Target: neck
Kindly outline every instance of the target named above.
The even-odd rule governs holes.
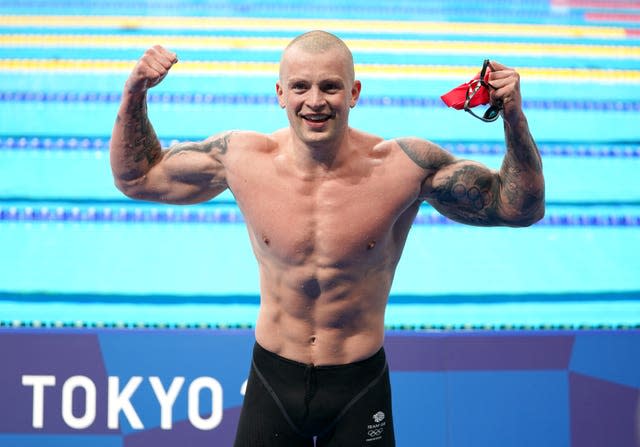
[[[349,145],[348,140],[349,128],[347,131],[339,138],[328,141],[323,141],[315,143],[308,143],[298,140],[292,132],[291,136],[292,138],[290,146],[295,163],[304,170],[318,170],[329,171],[335,169],[341,165],[343,160],[347,155]]]

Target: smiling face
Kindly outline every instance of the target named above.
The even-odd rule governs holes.
[[[294,42],[285,51],[281,60],[280,77],[276,89],[280,105],[287,110],[287,115],[295,137],[306,146],[313,147],[338,144],[348,129],[348,117],[350,108],[355,106],[360,93],[360,82],[354,80],[353,62],[350,52],[338,38],[327,33],[313,32]]]

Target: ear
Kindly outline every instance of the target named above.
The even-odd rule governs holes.
[[[355,80],[352,87],[351,92],[351,97],[350,106],[352,109],[356,105],[360,95],[362,86],[361,87],[361,83],[359,80]]]
[[[278,102],[281,108],[285,108],[286,107],[286,103],[284,97],[284,91],[280,83],[280,81],[276,81],[276,93],[278,100]]]

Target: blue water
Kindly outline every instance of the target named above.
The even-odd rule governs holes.
[[[0,15],[50,15],[125,16],[197,17],[298,18],[459,22],[494,25],[497,31],[510,24],[538,25],[538,33],[487,34],[395,32],[341,30],[342,37],[371,40],[402,39],[447,42],[486,42],[485,55],[457,47],[448,52],[401,53],[382,50],[354,52],[356,68],[385,63],[396,68],[393,78],[374,72],[364,74],[362,101],[352,114],[352,126],[390,138],[413,134],[437,142],[457,154],[499,168],[503,151],[501,123],[486,124],[441,105],[438,96],[467,79],[452,76],[410,77],[403,75],[404,65],[478,67],[487,56],[524,71],[562,68],[589,69],[590,76],[560,74],[521,78],[524,105],[532,131],[543,154],[547,186],[547,217],[528,229],[474,228],[446,222],[425,204],[412,230],[391,293],[386,323],[392,327],[633,326],[640,324],[640,186],[640,57],[635,53],[621,58],[616,48],[640,49],[639,23],[589,21],[580,8],[554,8],[549,2],[358,1],[347,4],[325,1],[308,6],[293,2],[159,1],[155,2],[5,1],[0,4]],[[84,324],[253,325],[258,305],[258,274],[240,214],[229,192],[208,203],[185,208],[130,201],[114,188],[108,162],[108,141],[127,70],[62,70],[55,64],[70,60],[125,60],[131,68],[145,46],[98,46],[99,36],[292,37],[298,32],[247,26],[224,30],[187,28],[148,29],[102,28],[78,19],[78,27],[66,29],[44,20],[39,27],[16,25],[0,18],[0,36],[82,35],[80,45],[21,44],[9,37],[0,49],[0,324]],[[242,72],[225,74],[174,70],[152,93],[149,115],[162,141],[201,139],[222,130],[238,128],[269,132],[287,125],[286,117],[273,101],[276,73]],[[228,50],[176,48],[182,61],[278,62],[279,50],[251,48]],[[612,51],[597,58],[585,50],[578,56],[562,53],[507,53],[491,45],[518,42],[610,47]],[[587,32],[561,37],[548,33],[547,25],[586,27]],[[48,61],[50,69],[29,67],[28,61]],[[609,39],[597,36],[596,30],[619,30]],[[10,70],[8,61],[21,60],[20,69]]]

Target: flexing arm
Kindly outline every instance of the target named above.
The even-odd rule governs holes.
[[[122,100],[112,134],[110,145],[110,157],[112,170],[116,186],[126,195],[133,198],[172,203],[193,203],[207,200],[223,191],[226,187],[223,166],[220,159],[227,149],[231,133],[214,136],[202,142],[177,143],[167,150],[163,150],[147,115],[146,91],[160,83],[177,60],[176,55],[160,46],[154,46],[146,51],[133,70],[125,85]]]
[[[494,225],[527,226],[536,222],[544,216],[544,182],[541,159],[538,150],[529,130],[526,118],[522,110],[518,74],[500,64],[493,62],[494,71],[490,73],[490,83],[494,88],[491,92],[492,103],[502,102],[506,148],[506,152],[500,171],[496,172],[474,161],[457,159],[436,145],[417,139],[405,139],[397,140],[401,148],[420,166],[428,173],[422,185],[422,198],[447,217],[462,223],[486,226]]]

